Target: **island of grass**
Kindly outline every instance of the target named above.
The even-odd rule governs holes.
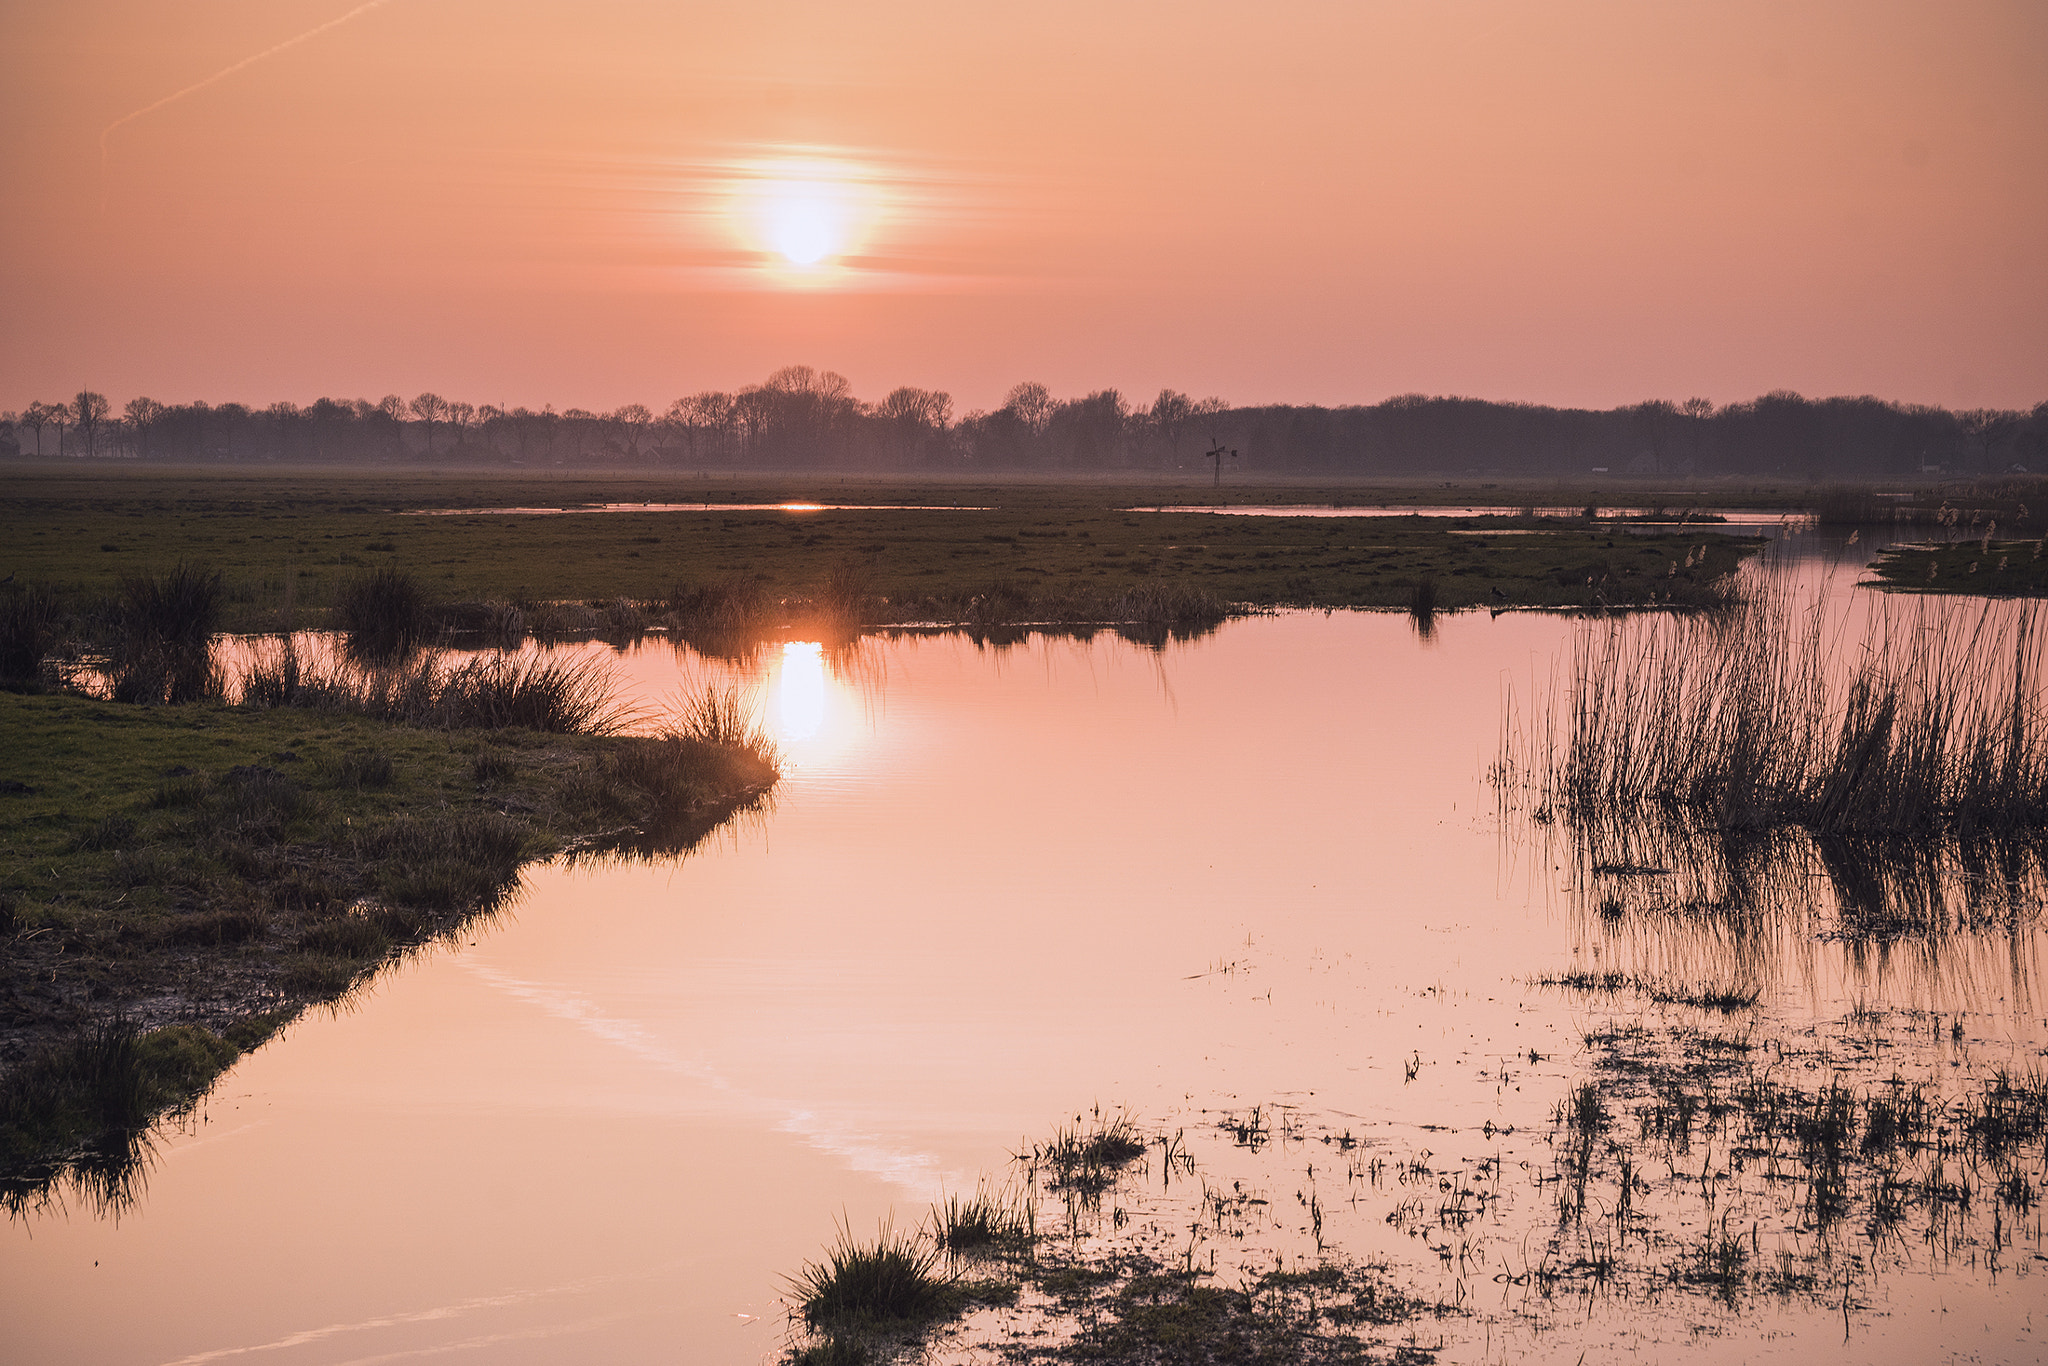
[[[460,935],[500,904],[527,862],[550,857],[653,857],[683,852],[772,787],[778,773],[773,749],[743,723],[734,697],[710,693],[655,734],[625,735],[591,668],[508,657],[463,668],[426,656],[371,669],[286,669],[277,658],[246,680],[242,706],[218,698],[144,707],[59,691],[0,691],[0,955],[0,1202],[33,1203],[66,1183],[96,1203],[122,1199],[149,1123],[201,1095],[221,1071],[310,1006],[345,998],[384,966],[427,944]]]

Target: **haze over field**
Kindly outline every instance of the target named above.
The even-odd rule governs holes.
[[[1602,407],[1654,397],[1742,400],[1777,388],[1969,407],[2031,407],[2048,372],[2048,11],[2031,4],[1072,5],[533,3],[510,8],[477,0],[210,0],[177,6],[94,0],[0,11],[4,172],[15,201],[0,234],[10,321],[0,354],[12,404],[77,392],[250,402],[430,390],[485,402],[603,409],[701,390],[735,390],[792,361],[841,371],[863,395],[913,385],[951,392],[960,411],[993,406],[1021,378],[1067,393],[1176,389],[1246,404],[1371,402],[1410,390]]]

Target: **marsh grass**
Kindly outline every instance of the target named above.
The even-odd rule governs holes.
[[[240,1054],[240,1047],[201,1028],[178,1024],[145,1033],[123,1018],[87,1026],[70,1041],[48,1049],[10,1071],[0,1086],[0,1202],[15,1215],[48,1199],[53,1188],[65,1182],[97,1212],[116,1212],[132,1198],[147,1158],[147,1127],[164,1107],[188,1103]]]
[[[1923,839],[1945,835],[2031,837],[2048,823],[2048,730],[2040,713],[2042,638],[2039,608],[2008,603],[1921,599],[1904,611],[1889,603],[1879,608],[1853,658],[1839,664],[1826,632],[1825,602],[1796,606],[1787,585],[1765,583],[1730,613],[1587,622],[1575,638],[1568,679],[1538,710],[1534,732],[1517,738],[1511,719],[1495,775],[1504,787],[1525,786],[1538,806],[1582,827],[1635,811],[1677,812],[1707,828],[1731,833],[1796,828],[1833,840]]]
[[[225,683],[212,654],[212,641],[222,618],[226,595],[223,573],[181,561],[163,573],[126,575],[120,580],[114,611],[116,638],[109,668],[111,697],[118,701],[149,704],[178,704],[219,696]]]
[[[1033,1146],[1023,1158],[1031,1168],[1048,1171],[1052,1189],[1094,1198],[1114,1184],[1124,1167],[1144,1156],[1148,1147],[1130,1116],[1121,1114],[1105,1119],[1098,1110],[1088,1121],[1077,1115],[1072,1124],[1058,1127],[1050,1140]]]
[[[802,1321],[814,1331],[867,1331],[915,1326],[946,1315],[956,1306],[951,1279],[939,1269],[939,1250],[915,1234],[900,1234],[885,1222],[872,1241],[860,1241],[841,1223],[836,1240],[819,1262],[808,1262],[789,1282]]]
[[[400,658],[428,642],[433,630],[431,605],[423,585],[408,571],[388,566],[347,579],[336,592],[332,616],[351,654],[367,661],[386,662]]]
[[[970,1197],[952,1194],[931,1209],[929,1225],[934,1243],[946,1252],[979,1255],[1029,1253],[1037,1239],[1036,1205],[1029,1187],[1022,1190],[993,1187],[984,1179]]]
[[[1721,1039],[1685,1029],[1616,1028],[1588,1034],[1595,1075],[1575,1083],[1553,1111],[1558,1223],[1544,1277],[1650,1288],[1676,1283],[1707,1289],[1728,1303],[1793,1295],[1827,1305],[1854,1298],[1897,1250],[1917,1241],[1938,1259],[1997,1266],[2008,1249],[2040,1237],[2031,1212],[2048,1164],[2048,1077],[2004,1071],[1961,1077],[1936,1058],[1920,1078],[1900,1073],[1893,1051],[1872,1055],[1865,1046],[1876,1019],[1851,1019],[1849,1034],[1762,1046],[1752,1039]]]
[[[600,783],[591,793],[592,803],[624,822],[614,830],[571,851],[571,860],[589,856],[647,859],[676,857],[694,850],[710,833],[735,818],[764,812],[782,767],[778,750],[755,723],[734,690],[709,690],[683,702],[654,736],[622,736],[613,741]]]
[[[674,635],[705,656],[737,663],[749,660],[780,623],[780,609],[758,579],[728,576],[702,583],[680,582],[671,589],[667,603],[666,622]]]
[[[62,635],[64,615],[58,594],[44,582],[0,586],[0,684],[16,685],[42,682],[46,660],[56,648]]]
[[[1162,1262],[1163,1248],[1122,1205],[1069,1201],[1076,1222],[1052,1235],[1037,1234],[1027,1192],[1043,1173],[1057,1185],[1060,1173],[1127,1163],[1149,1146],[1128,1116],[1105,1117],[1098,1111],[1057,1128],[1052,1139],[1017,1158],[1031,1167],[1025,1193],[980,1182],[973,1197],[955,1197],[933,1208],[923,1236],[898,1236],[885,1224],[873,1243],[853,1239],[843,1225],[825,1257],[790,1279],[793,1316],[811,1340],[790,1346],[790,1363],[912,1359],[993,1345],[954,1337],[924,1342],[931,1327],[977,1306],[1005,1305],[1027,1316],[1004,1331],[1010,1342],[1030,1334],[1030,1359],[1057,1362],[1247,1363],[1362,1362],[1383,1359],[1383,1329],[1408,1330],[1417,1320],[1446,1310],[1395,1291],[1381,1267],[1360,1265],[1321,1250],[1311,1260],[1240,1266],[1233,1286],[1188,1249]],[[967,1256],[1026,1253],[1002,1263],[1002,1280],[970,1280],[942,1273],[941,1252]],[[1176,1136],[1157,1138],[1172,1167],[1194,1177],[1195,1164]],[[1428,1352],[1402,1346],[1392,1359],[1419,1363],[1432,1359]],[[1243,1208],[1266,1205],[1263,1198],[1215,1196]],[[1302,1201],[1314,1219],[1322,1213],[1312,1191]]]
[[[619,701],[616,676],[607,661],[590,655],[491,652],[461,661],[427,650],[403,660],[376,664],[356,658],[314,658],[293,638],[287,636],[264,642],[240,677],[240,696],[244,706],[289,707],[356,714],[384,721],[448,729],[521,729],[564,734],[614,735],[634,722],[636,714]]]

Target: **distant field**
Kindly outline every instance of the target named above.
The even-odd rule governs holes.
[[[1209,483],[862,478],[827,474],[766,476],[532,475],[467,472],[199,469],[25,465],[0,469],[1,571],[48,581],[81,600],[113,589],[122,575],[187,559],[226,571],[236,630],[319,624],[338,584],[364,569],[397,564],[447,601],[662,599],[678,584],[750,575],[773,593],[804,594],[847,565],[861,568],[898,617],[1001,584],[1041,593],[1099,592],[1171,579],[1257,605],[1406,606],[1418,580],[1435,580],[1438,606],[1584,604],[1601,581],[1610,600],[1684,586],[1668,571],[1701,544],[1706,558],[1679,574],[1700,583],[1729,570],[1756,543],[1713,533],[1641,538],[1576,518],[1539,522],[1225,517],[1121,511],[1160,503],[1493,505],[1517,507],[1796,505],[1792,487],[1742,485],[1669,490],[1487,481],[1366,484],[1296,481]],[[800,501],[958,505],[989,511],[751,511],[590,513],[548,517],[406,515],[429,509],[683,501],[722,504]]]

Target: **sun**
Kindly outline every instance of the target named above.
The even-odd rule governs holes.
[[[812,273],[829,269],[857,250],[877,218],[876,196],[869,178],[855,165],[822,158],[764,160],[749,166],[734,195],[734,223],[750,247],[787,272]]]
[[[817,185],[798,184],[769,186],[764,198],[769,241],[792,265],[813,266],[843,251],[847,235],[844,209],[833,196]]]

